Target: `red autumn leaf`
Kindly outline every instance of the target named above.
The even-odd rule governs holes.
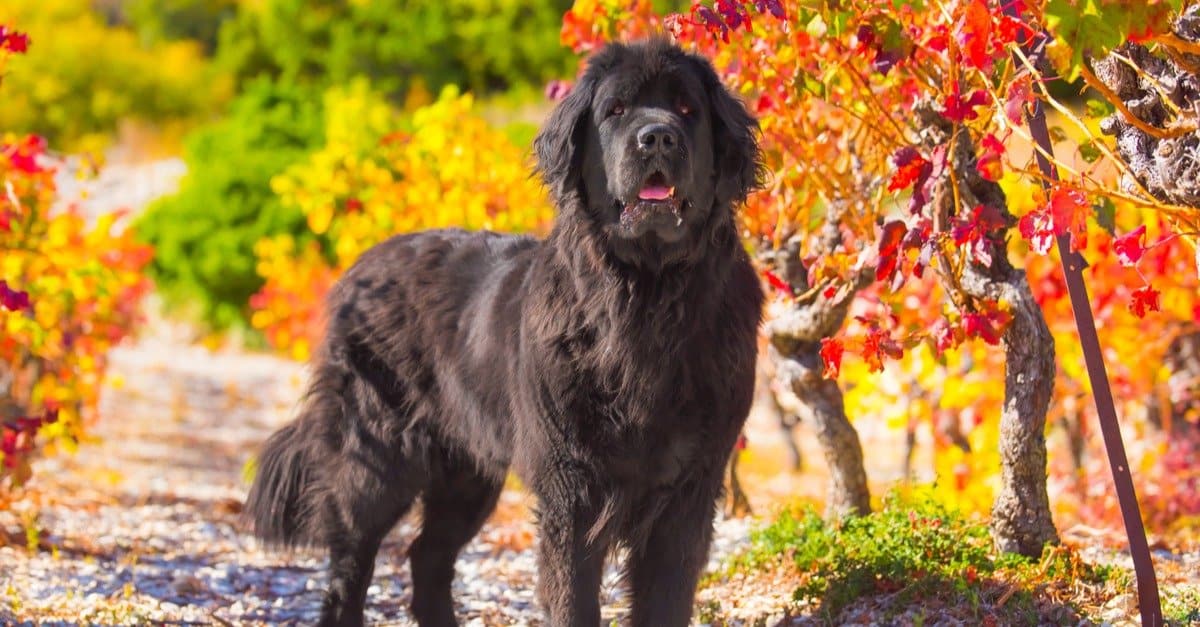
[[[744,16],[738,3],[731,0],[716,0],[715,5],[723,20],[727,24],[729,28],[735,30],[744,23],[750,22],[748,16]]]
[[[1135,265],[1140,260],[1146,249],[1143,245],[1143,239],[1146,229],[1146,225],[1141,225],[1136,229],[1118,238],[1114,242],[1113,247],[1122,266],[1131,267]]]
[[[948,38],[945,24],[939,24],[930,29],[928,38],[924,42],[925,47],[937,53],[944,53],[948,47]]]
[[[1023,115],[1026,105],[1034,101],[1030,77],[1026,73],[1011,83],[1008,89],[1004,108],[1006,116],[1011,123],[1018,125],[1023,123]]]
[[[836,285],[829,285],[822,293],[823,297],[827,299],[833,298],[837,293],[838,290]]]
[[[903,350],[899,344],[888,335],[887,331],[877,326],[871,326],[868,330],[863,346],[863,357],[868,364],[870,372],[881,372],[884,368],[883,362],[885,357],[890,357],[894,359],[900,359],[903,355]]]
[[[1086,197],[1081,190],[1061,185],[1057,185],[1051,191],[1049,202],[1049,210],[1052,214],[1056,223],[1060,225],[1064,232],[1070,234],[1071,238],[1070,242],[1072,251],[1080,250],[1086,246],[1086,222],[1091,209]]]
[[[968,337],[979,337],[989,344],[994,345],[998,344],[1000,339],[999,333],[993,324],[993,322],[987,315],[976,313],[967,313],[963,315],[963,322],[962,326],[964,333]]]
[[[795,289],[788,282],[781,278],[772,271],[764,269],[763,274],[767,279],[769,284],[777,290],[790,296],[795,294]]]
[[[1002,156],[1006,150],[1003,144],[994,134],[989,133],[981,139],[980,144],[982,151],[978,158],[976,168],[980,175],[991,181],[998,181],[1003,173]]]
[[[0,50],[5,50],[17,54],[22,54],[27,51],[30,41],[27,34],[11,30],[3,26],[0,26]]]
[[[18,290],[9,287],[6,281],[0,279],[0,305],[11,311],[19,311],[29,309],[31,305],[28,293]]]
[[[898,219],[885,224],[878,245],[878,253],[879,259],[876,271],[876,280],[881,281],[890,279],[898,267],[900,250],[900,245],[907,231],[907,225]]]
[[[898,170],[892,175],[887,186],[887,191],[895,191],[903,189],[922,179],[922,175],[926,173],[929,166],[928,162],[913,147],[905,147],[893,154],[892,159]]]
[[[841,341],[833,338],[821,338],[821,347],[819,353],[824,365],[822,376],[831,379],[836,379],[840,372],[840,366],[844,351],[844,347]]]
[[[961,341],[960,333],[957,333],[955,328],[944,318],[939,318],[933,325],[930,331],[938,355],[957,346]]]
[[[699,17],[701,23],[710,33],[715,34],[719,33],[722,39],[725,43],[729,43],[729,27],[721,17],[711,9],[696,2],[692,7],[693,13]]]
[[[1139,318],[1143,318],[1148,311],[1160,311],[1160,292],[1148,284],[1132,292],[1130,301],[1128,306],[1131,312]]]
[[[990,233],[1006,227],[1007,223],[1001,213],[995,208],[988,205],[978,205],[972,211],[968,218],[957,222],[952,230],[952,236],[956,245],[961,246],[967,246],[969,251],[973,258],[985,266],[990,267],[992,260],[992,242],[986,238]]]
[[[768,12],[776,18],[781,20],[786,19],[787,14],[781,0],[754,0],[756,8],[760,13]]]
[[[1039,254],[1046,254],[1057,237],[1064,234],[1070,234],[1070,247],[1073,252],[1086,246],[1086,219],[1091,210],[1082,191],[1061,185],[1052,189],[1048,203],[1045,207],[1031,211],[1023,216],[1019,223],[1019,230]]]
[[[768,93],[761,94],[756,103],[756,111],[760,113],[767,112],[775,107],[775,99]]]
[[[1035,31],[1022,21],[1007,15],[1000,16],[999,22],[996,27],[996,40],[1000,45],[1004,45],[1018,41],[1018,37],[1023,35],[1027,38],[1033,35]]]
[[[1048,253],[1056,237],[1055,229],[1052,220],[1045,212],[1038,210],[1027,212],[1019,221],[1018,229],[1021,234],[1031,245],[1034,251],[1043,255]]]
[[[875,39],[875,35],[873,29],[868,25],[862,24],[856,32],[855,38],[857,42],[856,50],[861,54],[874,49]]]
[[[956,37],[964,53],[965,59],[970,66],[986,71],[990,70],[992,59],[989,52],[991,36],[993,27],[992,17],[985,0],[970,0],[967,4],[965,14],[957,26],[958,31]]]
[[[564,99],[570,92],[572,85],[565,81],[555,79],[548,82],[544,90],[544,94],[547,99],[555,102]]]
[[[957,122],[974,119],[978,116],[974,109],[979,106],[987,105],[991,100],[988,92],[982,89],[976,89],[965,98],[963,98],[956,84],[951,93],[947,96],[942,113],[947,119]]]
[[[0,153],[7,158],[14,169],[23,174],[34,175],[45,171],[38,163],[38,157],[45,152],[47,144],[45,139],[37,135],[27,135],[17,144],[0,144]]]
[[[900,51],[894,50],[883,50],[881,49],[876,51],[876,55],[872,63],[872,68],[882,75],[886,76],[895,65],[900,62],[903,57]]]

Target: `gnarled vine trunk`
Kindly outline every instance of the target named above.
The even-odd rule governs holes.
[[[1123,186],[1134,192],[1139,186],[1158,200],[1188,207],[1200,207],[1200,81],[1200,5],[1193,5],[1177,18],[1173,27],[1173,38],[1161,38],[1154,52],[1141,44],[1125,43],[1110,55],[1093,63],[1096,76],[1108,90],[1106,97],[1118,101],[1124,109],[1104,119],[1101,124],[1102,131],[1115,137],[1118,154],[1135,180],[1123,180]],[[1200,332],[1196,325],[1184,322],[1164,354],[1164,361],[1170,373],[1167,381],[1157,387],[1146,405],[1150,420],[1174,435],[1192,429],[1185,417],[1200,405]],[[1198,250],[1195,264],[1200,272],[1200,254]]]
[[[863,460],[862,449],[858,434],[846,415],[842,393],[836,380],[823,378],[824,365],[820,355],[820,339],[833,337],[843,324],[855,292],[866,284],[870,274],[864,274],[851,286],[833,298],[818,298],[815,292],[765,324],[769,339],[768,353],[775,366],[776,381],[781,388],[791,392],[802,405],[800,409],[817,438],[830,474],[825,513],[828,519],[870,513],[870,495]],[[799,257],[799,242],[792,240],[769,261],[792,286],[803,292],[811,292],[808,278]],[[823,236],[825,248],[831,250],[838,242],[837,222],[839,211],[831,208]]]
[[[968,298],[1007,302],[1013,319],[1000,338],[1005,358],[1005,384],[1000,426],[1001,488],[992,509],[991,535],[1000,550],[1038,557],[1047,543],[1058,543],[1058,535],[1052,519],[1047,491],[1046,419],[1053,390],[1056,367],[1054,341],[1043,314],[1030,289],[1024,270],[1014,268],[1007,257],[1006,228],[988,233],[993,248],[990,266],[973,259],[957,277],[943,265],[938,271],[948,291]],[[956,130],[928,101],[915,109],[922,126],[921,137],[928,148],[947,146],[947,164],[931,198],[934,227],[939,231],[948,229],[957,208],[972,208],[983,204],[997,210],[1010,227],[1017,221],[1007,210],[1007,200],[999,185],[982,177],[976,169],[976,152],[965,129]]]
[[[1102,132],[1115,136],[1119,155],[1144,189],[1159,200],[1192,207],[1200,207],[1200,162],[1196,158],[1200,145],[1200,131],[1181,126],[1169,129],[1175,123],[1195,122],[1200,115],[1200,55],[1187,52],[1200,46],[1200,5],[1194,5],[1175,21],[1174,32],[1177,42],[1164,41],[1160,47],[1164,54],[1154,54],[1143,45],[1128,43],[1119,46],[1113,54],[1094,63],[1095,75],[1123,107],[1143,124],[1136,124],[1119,111],[1101,121]],[[1150,133],[1143,127],[1152,127],[1160,132]],[[1133,186],[1133,181],[1126,181],[1126,186]],[[1138,67],[1131,67],[1127,60]]]

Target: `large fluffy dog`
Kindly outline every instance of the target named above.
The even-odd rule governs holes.
[[[422,530],[411,546],[412,613],[422,626],[455,624],[451,588],[456,556],[491,513],[510,465],[538,499],[538,597],[552,626],[596,626],[600,619],[599,591],[603,562],[613,548],[626,547],[632,624],[659,627],[688,624],[699,574],[706,559],[725,465],[751,404],[762,292],[736,231],[733,210],[759,181],[756,122],[723,87],[709,63],[660,40],[610,46],[590,59],[586,71],[534,141],[538,167],[560,211],[548,240],[449,229],[398,236],[368,251],[334,288],[329,299],[329,327],[300,416],[267,441],[247,505],[258,536],[281,545],[320,545],[330,549],[330,583],[322,613],[322,624],[359,625],[380,540],[419,498],[423,509]]]

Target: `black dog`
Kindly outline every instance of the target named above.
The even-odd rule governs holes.
[[[366,252],[329,296],[329,326],[300,416],[267,441],[247,504],[257,536],[277,544],[327,546],[332,577],[322,612],[322,625],[361,625],[367,589],[380,541],[419,497],[423,508],[423,528],[411,546],[412,612],[420,625],[455,625],[451,588],[456,556],[492,512],[510,464],[539,500],[538,596],[552,626],[596,626],[600,618],[599,589],[604,559],[616,547],[628,548],[626,571],[632,603],[631,624],[657,627],[685,625],[690,619],[698,577],[706,560],[725,465],[751,405],[762,291],[736,230],[733,209],[758,184],[760,169],[756,122],[724,88],[709,63],[660,40],[611,46],[594,56],[573,91],[559,104],[534,143],[539,169],[560,211],[548,240],[446,229],[398,236]]]

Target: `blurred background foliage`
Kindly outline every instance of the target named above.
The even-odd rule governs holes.
[[[181,154],[188,168],[178,193],[154,203],[136,220],[138,238],[158,250],[149,270],[169,308],[216,333],[238,330],[253,345],[268,338],[251,325],[250,297],[265,285],[254,249],[261,241],[285,238],[300,250],[311,247],[331,268],[341,264],[331,235],[313,227],[313,215],[345,210],[345,206],[313,207],[313,200],[295,198],[310,182],[297,182],[292,165],[344,166],[347,173],[362,164],[374,164],[394,177],[415,176],[396,169],[419,163],[378,143],[387,134],[414,128],[413,120],[455,107],[471,130],[456,137],[449,127],[441,131],[449,143],[474,149],[483,140],[478,166],[499,172],[526,167],[529,144],[549,103],[543,94],[547,81],[574,75],[578,57],[558,41],[561,21],[569,0],[12,0],[4,0],[0,23],[19,23],[33,41],[27,54],[5,71],[5,103],[0,109],[0,129],[44,136],[54,151],[89,154],[95,160]],[[430,222],[424,218],[403,218],[428,210],[402,194],[374,203],[372,242],[400,229]],[[525,230],[540,224],[544,201],[527,183],[514,188],[532,195],[526,200],[505,196],[527,213],[507,218],[508,207],[488,209],[497,228]],[[418,174],[434,176],[431,185],[456,184],[437,179],[437,157]],[[289,171],[290,188],[273,191],[271,181]],[[481,201],[494,187],[482,182],[469,194]],[[376,117],[364,119],[367,110],[344,103],[355,99]],[[661,2],[664,10],[684,7],[680,2]]]
[[[33,132],[46,138],[57,151],[98,151],[104,148],[122,126],[137,123],[155,125],[168,132],[177,133],[214,115],[231,94],[232,80],[214,68],[197,42],[189,40],[141,40],[133,29],[114,24],[112,16],[87,0],[5,0],[0,10],[0,23],[19,23],[34,43],[18,63],[10,63],[4,77],[5,98],[0,109],[0,127],[15,133]]]

